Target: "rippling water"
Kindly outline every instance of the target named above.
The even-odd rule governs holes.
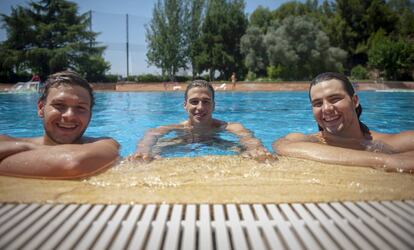
[[[137,141],[142,137],[147,129],[162,125],[180,122],[188,118],[183,108],[183,92],[168,93],[158,92],[97,92],[96,97],[96,103],[92,120],[86,132],[87,136],[110,136],[119,141],[122,146],[121,153],[124,157],[134,152]],[[215,118],[227,121],[240,122],[249,129],[271,150],[271,143],[276,139],[290,132],[297,132],[312,133],[317,131],[317,127],[313,119],[307,92],[221,92],[216,94],[216,101]],[[414,92],[393,92],[389,93],[379,92],[360,92],[359,94],[363,109],[362,120],[373,130],[392,133],[414,129]],[[41,136],[43,132],[41,121],[37,116],[36,110],[37,94],[15,94],[1,93],[0,98],[0,133],[18,137]],[[198,145],[189,145],[190,150],[183,150],[182,154],[175,152],[167,156],[193,156],[211,154],[235,154],[232,150],[226,152],[216,147],[207,147],[195,150],[190,149]],[[226,139],[235,140],[235,138],[226,137]]]

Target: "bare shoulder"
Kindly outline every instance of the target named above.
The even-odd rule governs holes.
[[[317,137],[314,135],[306,135],[302,133],[290,133],[283,137],[279,140],[285,140],[293,142],[306,141],[312,141],[314,140],[312,139]]]
[[[3,141],[12,141],[19,140],[19,138],[15,138],[7,135],[4,135],[0,134],[0,142]]]
[[[301,133],[290,133],[285,136],[277,139],[272,143],[272,146],[275,151],[279,151],[281,147],[283,147],[291,145],[292,143],[299,142],[319,142],[316,135],[308,135]]]
[[[32,143],[41,144],[42,137],[26,138],[21,138],[13,137],[6,135],[0,135],[0,142],[3,141],[7,141],[24,142],[28,142]]]
[[[185,125],[183,124],[170,124],[168,125],[164,125],[157,127],[151,130],[156,133],[165,134],[173,130],[180,130],[185,128]]]
[[[31,143],[38,145],[44,145],[44,142],[43,137],[32,137],[30,138],[13,138],[14,141],[26,142]]]
[[[92,137],[84,137],[81,142],[81,144],[87,144],[92,143],[96,145],[97,144],[105,145],[110,145],[114,146],[118,149],[120,146],[120,144],[114,139],[110,137],[100,137],[96,138]]]
[[[226,130],[231,133],[235,134],[241,137],[252,137],[252,132],[248,129],[244,127],[241,123],[234,122],[230,122],[222,125],[222,128]]]
[[[391,146],[396,152],[400,152],[413,151],[414,149],[414,130],[406,130],[408,131],[403,131],[399,133],[395,133],[391,134],[375,132],[376,131],[371,131],[372,138],[376,141],[380,141]]]
[[[310,141],[307,135],[306,135],[302,133],[290,133],[285,136],[277,139],[272,143],[272,146],[273,150],[279,154],[283,154],[284,150],[290,147],[294,144],[292,143],[299,142]]]
[[[245,129],[245,128],[241,123],[235,122],[227,122],[229,123],[221,121],[220,121],[221,122],[220,124],[221,126],[225,125],[227,130],[238,130]]]
[[[185,124],[184,123],[181,123],[177,124],[172,124],[159,126],[158,129],[164,130],[168,130],[181,129],[185,127]]]

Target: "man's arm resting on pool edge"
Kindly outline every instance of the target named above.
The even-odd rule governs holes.
[[[267,159],[274,159],[270,152],[263,146],[259,139],[255,138],[249,130],[245,128],[242,124],[238,123],[229,123],[226,128],[227,131],[236,135],[239,139],[240,143],[246,150],[241,155],[261,161]]]
[[[0,162],[0,174],[11,176],[35,178],[56,179],[71,179],[87,177],[96,173],[102,171],[112,165],[118,157],[119,144],[115,141],[111,139],[101,139],[94,142],[82,144],[68,144],[52,146],[42,146],[37,149],[21,152],[7,157]]]
[[[18,153],[25,151],[34,149],[38,147],[36,144],[29,142],[22,140],[24,139],[15,138],[8,136],[4,135],[0,135],[0,161],[9,156]]]
[[[132,160],[139,160],[141,159],[145,161],[149,161],[153,160],[154,156],[152,153],[153,146],[157,143],[158,139],[172,130],[178,126],[176,125],[168,125],[166,126],[162,126],[155,128],[150,129],[146,132],[144,136],[138,143],[136,152],[127,159]]]
[[[408,152],[392,154],[388,154],[372,152],[332,146],[313,142],[310,137],[299,133],[290,134],[285,137],[278,140],[273,143],[273,148],[275,152],[280,155],[307,159],[326,163],[346,165],[375,167],[395,171],[401,169],[408,172],[414,170],[414,155],[412,152]]]

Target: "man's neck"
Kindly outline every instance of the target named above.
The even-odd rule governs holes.
[[[43,140],[42,144],[45,145],[47,145],[52,146],[60,144],[54,141],[46,135],[43,136]]]
[[[359,129],[355,131],[346,131],[346,133],[341,133],[333,134],[326,131],[322,131],[321,134],[324,142],[330,145],[335,146],[348,148],[357,149],[361,150],[364,149],[364,146],[369,139],[364,136],[364,135],[360,129]]]
[[[213,121],[211,118],[210,120],[202,123],[194,123],[190,121],[188,121],[188,126],[191,130],[198,131],[203,131],[212,129]]]

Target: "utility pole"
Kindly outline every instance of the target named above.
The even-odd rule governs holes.
[[[128,18],[128,14],[126,14],[126,58],[127,68],[126,66],[127,72],[127,79],[128,81],[129,73],[129,29],[128,25],[129,27]]]

